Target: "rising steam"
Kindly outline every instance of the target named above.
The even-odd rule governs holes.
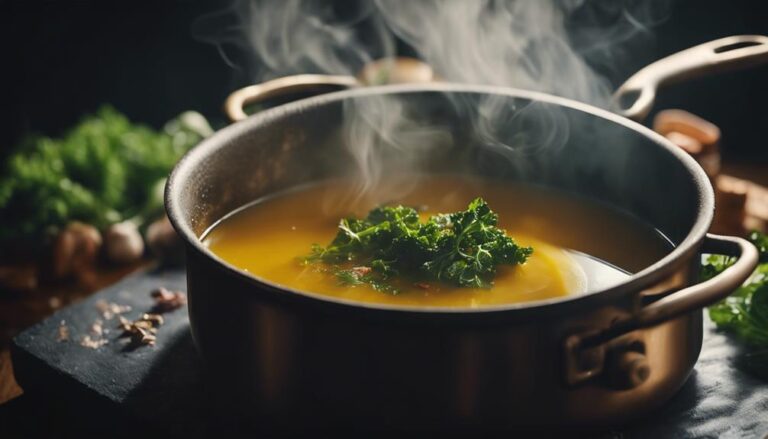
[[[545,92],[605,107],[609,104],[611,91],[616,80],[638,66],[629,61],[627,48],[636,49],[638,41],[648,43],[648,26],[655,24],[667,13],[667,0],[642,1],[526,0],[378,0],[334,3],[311,0],[235,0],[227,10],[206,17],[197,28],[198,36],[217,45],[227,61],[254,82],[296,73],[356,74],[364,64],[377,59],[396,56],[397,40],[403,41],[412,52],[432,66],[441,79],[456,83],[497,85]],[[423,159],[452,141],[449,129],[416,122],[400,100],[390,96],[345,102],[345,135],[361,179],[361,194],[382,182],[382,170],[394,160],[398,170],[416,170]],[[569,128],[557,110],[535,105],[511,110],[500,99],[488,98],[472,109],[473,127],[486,146],[502,153],[560,147],[568,139]],[[538,125],[521,136],[504,137],[497,135],[499,127],[515,126],[521,115],[534,114]],[[231,55],[233,47],[241,55],[238,61]]]
[[[461,83],[499,85],[547,92],[582,101],[599,104],[606,103],[611,92],[607,79],[599,77],[569,45],[564,19],[569,8],[548,1],[526,1],[504,2],[470,1],[447,2],[439,0],[425,0],[410,2],[379,0],[375,2],[392,30],[417,50],[421,56],[448,80]],[[565,6],[569,2],[558,2]]]
[[[303,73],[318,73],[355,75],[363,65],[376,59],[395,56],[394,38],[375,9],[375,4],[367,1],[345,3],[343,11],[334,8],[330,2],[306,0],[233,0],[228,8],[204,16],[193,25],[193,35],[204,41],[216,45],[225,61],[233,68],[244,73],[250,82],[260,82],[280,76]]]

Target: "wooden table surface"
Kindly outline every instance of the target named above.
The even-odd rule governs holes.
[[[45,318],[61,307],[80,300],[108,285],[112,284],[126,275],[150,264],[150,261],[143,261],[136,264],[104,270],[87,285],[71,285],[51,287],[24,293],[6,295],[0,294],[0,404],[19,396],[24,392],[16,383],[13,374],[13,369],[8,348],[9,342],[14,335],[23,329]],[[768,164],[740,163],[733,163],[723,165],[723,174],[749,180],[760,185],[768,187]]]

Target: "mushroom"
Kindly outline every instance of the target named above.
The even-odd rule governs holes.
[[[125,221],[123,222],[114,224],[107,228],[104,234],[104,240],[107,259],[112,262],[120,264],[126,264],[134,262],[140,259],[144,252],[144,243],[137,227],[132,221]]]
[[[152,253],[164,263],[173,264],[182,263],[184,254],[183,243],[173,228],[167,216],[163,216],[163,218],[157,220],[148,226],[146,233],[146,242]]]
[[[54,242],[52,254],[52,273],[55,279],[60,279],[75,275],[79,277],[85,273],[92,270],[102,244],[102,237],[97,229],[90,225],[79,222],[72,222],[59,232]]]

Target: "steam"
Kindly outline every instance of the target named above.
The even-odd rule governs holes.
[[[345,103],[345,131],[350,151],[359,172],[358,193],[369,193],[386,181],[390,185],[385,192],[393,195],[406,193],[409,189],[408,181],[386,178],[385,170],[397,169],[400,174],[415,173],[422,167],[431,154],[440,148],[451,145],[452,140],[447,127],[417,122],[417,116],[409,114],[409,108],[400,100],[391,95],[383,95],[374,99],[367,98],[363,100],[354,99]]]
[[[304,73],[322,73],[340,75],[355,75],[363,65],[377,59],[395,56],[394,36],[376,12],[374,4],[367,1],[345,3],[343,12],[337,9],[329,2],[305,0],[233,0],[227,8],[204,16],[194,24],[192,30],[196,37],[217,47],[223,58],[231,67],[246,74],[248,81],[259,82],[281,76]]]
[[[332,3],[309,0],[235,0],[228,9],[205,18],[197,28],[198,36],[217,45],[227,61],[254,82],[296,73],[356,74],[369,61],[396,56],[399,38],[421,59],[429,63],[442,80],[459,83],[498,85],[540,91],[607,108],[615,80],[638,67],[632,63],[627,50],[649,41],[649,27],[666,17],[668,0],[639,1],[529,0],[377,0],[339,3],[336,9]],[[425,125],[402,101],[388,94],[346,101],[344,134],[360,178],[359,194],[364,194],[383,183],[386,169],[418,170],[425,158],[442,153],[440,149],[454,142],[448,127]],[[472,127],[485,146],[512,160],[516,154],[531,154],[542,148],[559,148],[568,140],[569,128],[563,115],[551,107],[533,104],[523,108],[508,109],[506,100],[490,97],[461,112],[471,114]],[[507,135],[524,121],[537,120],[535,126]],[[238,49],[242,56],[238,62],[230,55],[232,47]],[[467,102],[453,101],[455,107],[466,107]]]
[[[597,75],[569,45],[564,19],[574,2],[558,2],[559,6],[551,1],[516,1],[512,2],[423,0],[411,2],[377,0],[376,4],[393,31],[417,50],[421,56],[449,81],[463,83],[497,85],[542,91],[586,102],[602,105],[607,103],[611,88],[607,80]]]

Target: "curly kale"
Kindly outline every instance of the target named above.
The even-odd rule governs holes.
[[[437,281],[464,287],[491,287],[498,265],[523,264],[533,252],[532,248],[519,246],[501,229],[497,227],[498,217],[480,197],[470,203],[467,210],[449,214],[438,214],[421,223],[416,209],[404,206],[382,207],[374,209],[363,219],[345,218],[340,221],[337,235],[327,247],[313,246],[312,253],[306,258],[307,262],[323,262],[335,267],[335,274],[341,283],[353,285],[365,283],[382,292],[396,294],[400,291],[390,283],[392,279],[398,276],[417,281]],[[343,264],[352,265],[352,268],[338,268]]]
[[[759,232],[752,232],[748,238],[758,247],[760,254],[760,264],[750,278],[727,298],[709,307],[709,315],[719,328],[735,334],[741,339],[750,344],[757,346],[768,347],[768,236]],[[706,280],[721,272],[733,263],[733,258],[716,255],[712,255],[707,258],[703,267],[703,276]]]
[[[760,263],[768,263],[768,235],[762,233],[758,231],[752,231],[749,236],[749,240],[757,247],[759,253],[759,257]]]
[[[210,128],[201,116],[195,113],[186,113],[167,124],[164,130],[159,132],[147,127],[132,123],[124,116],[110,107],[103,107],[95,115],[87,116],[61,139],[42,137],[27,137],[16,149],[3,166],[0,182],[0,216],[3,220],[3,226],[0,230],[0,246],[8,242],[39,242],[44,234],[71,221],[81,221],[101,228],[126,219],[138,218],[140,223],[162,212],[162,196],[158,188],[170,170],[179,158],[206,135]]]

